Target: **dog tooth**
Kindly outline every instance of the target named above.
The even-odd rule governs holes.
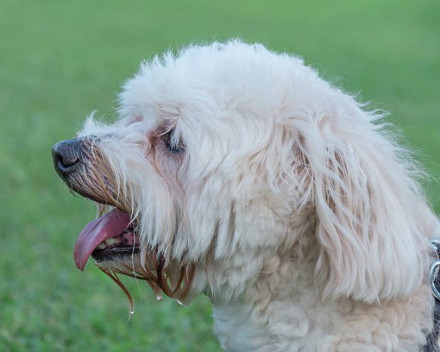
[[[104,242],[109,246],[116,244],[119,244],[120,242],[121,241],[115,238],[109,238]]]
[[[105,243],[103,242],[101,242],[97,247],[97,249],[101,250],[106,248],[107,247]]]

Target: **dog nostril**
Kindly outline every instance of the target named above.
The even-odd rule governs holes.
[[[54,157],[57,167],[63,170],[65,170],[67,171],[73,167],[79,160],[79,158],[75,157],[67,158],[64,156],[60,154],[56,154]]]
[[[61,177],[65,177],[74,171],[80,160],[79,155],[79,142],[76,140],[68,140],[60,142],[53,146],[52,150],[52,154],[55,168],[57,172]]]

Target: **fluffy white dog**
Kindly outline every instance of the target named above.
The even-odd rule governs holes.
[[[109,126],[89,118],[77,139],[61,142],[53,147],[56,170],[73,190],[99,203],[102,216],[86,226],[78,238],[74,254],[77,266],[82,270],[91,254],[98,266],[116,280],[119,273],[147,280],[158,295],[162,292],[186,303],[200,293],[208,295],[214,306],[215,330],[223,347],[229,351],[417,351],[422,349],[433,326],[433,300],[428,282],[429,267],[434,258],[429,239],[440,235],[439,221],[428,206],[417,181],[418,168],[385,128],[381,113],[367,110],[352,97],[324,81],[298,57],[273,53],[261,46],[232,41],[227,43],[188,47],[175,56],[169,53],[142,64],[138,73],[126,83],[120,96],[119,120]]]

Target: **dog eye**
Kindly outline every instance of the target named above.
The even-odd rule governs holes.
[[[165,144],[166,147],[168,152],[174,154],[180,154],[184,152],[185,152],[185,145],[181,139],[177,139],[173,133],[173,131],[169,131],[161,136],[162,139]]]

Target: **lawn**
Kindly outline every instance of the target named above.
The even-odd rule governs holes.
[[[193,41],[200,42],[238,37],[250,42],[259,41],[274,50],[296,53],[321,72],[324,77],[371,103],[371,108],[381,108],[390,112],[389,120],[398,126],[404,143],[411,147],[433,177],[425,182],[426,192],[435,209],[440,213],[440,186],[436,180],[440,173],[440,2],[436,0],[410,1],[402,0],[338,1],[228,1],[195,0],[189,1],[118,1],[0,0],[0,237],[0,351],[221,351],[212,330],[211,306],[205,297],[200,297],[191,306],[183,307],[168,299],[158,303],[145,283],[125,280],[136,300],[136,312],[128,322],[128,304],[122,292],[111,280],[89,263],[84,274],[75,269],[72,258],[72,250],[78,232],[95,214],[94,206],[83,199],[71,195],[53,171],[50,148],[56,141],[72,137],[88,113],[94,110],[105,119],[114,116],[115,96],[124,80],[134,73],[141,60],[167,49],[175,50]]]

